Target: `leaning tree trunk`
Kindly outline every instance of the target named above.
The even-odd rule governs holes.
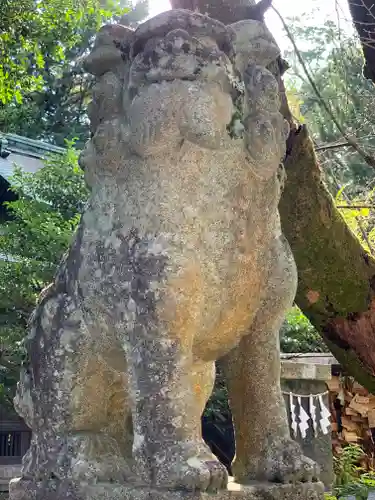
[[[292,248],[297,264],[299,275],[299,285],[296,300],[297,304],[322,336],[330,350],[347,371],[372,392],[375,393],[375,261],[365,250],[343,220],[321,178],[321,173],[311,140],[308,133],[305,127],[293,132],[292,141],[292,151],[285,164],[288,178],[280,204],[280,208],[283,230]]]
[[[298,128],[292,123],[292,130],[288,142],[288,155],[285,163],[287,179],[280,206],[280,211],[284,233],[288,239],[295,257],[299,274],[299,284],[296,302],[322,336],[328,347],[340,363],[362,384],[375,394],[375,260],[367,253],[348,227],[336,208],[333,200],[324,184],[316,155],[306,127]],[[185,8],[206,13],[227,24],[246,18],[258,18],[263,11],[253,7],[255,3],[248,0],[171,0],[173,8]],[[280,87],[283,100],[282,111],[285,117],[291,122],[291,115],[285,96],[283,83],[280,77]],[[257,5],[267,7],[270,0],[263,0]]]

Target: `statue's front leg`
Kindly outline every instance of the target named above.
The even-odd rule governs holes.
[[[157,256],[154,252],[161,240],[138,239],[129,248],[129,255],[123,260],[131,259],[133,269],[138,270],[127,277],[131,279],[131,296],[127,302],[124,318],[127,326],[122,341],[127,358],[129,379],[129,394],[131,402],[134,439],[132,452],[135,464],[134,469],[140,481],[144,484],[159,488],[213,491],[226,487],[227,475],[225,467],[217,461],[201,438],[201,426],[200,417],[211,391],[214,374],[211,363],[200,366],[193,362],[192,347],[196,318],[189,308],[190,290],[184,273],[176,280],[176,263],[179,257],[171,249]],[[202,401],[198,398],[197,389],[205,388]]]
[[[291,439],[289,429],[284,401],[280,385],[280,363],[279,330],[282,324],[286,310],[291,306],[294,298],[296,283],[296,271],[294,261],[286,241],[282,238],[276,241],[270,255],[270,268],[267,280],[268,285],[264,299],[249,333],[232,352],[222,360],[228,383],[229,396],[235,424],[236,446],[236,458],[232,469],[236,478],[240,483],[252,480],[279,482],[283,483],[315,480],[318,472],[315,463],[304,456],[298,444]]]
[[[191,362],[191,354],[183,350],[179,341],[170,339],[167,335],[160,335],[160,326],[153,339],[148,340],[139,338],[130,348],[133,352],[129,358],[131,377],[131,395],[133,402],[133,428],[134,432],[133,455],[137,475],[145,483],[155,487],[191,490],[214,491],[226,487],[227,475],[225,468],[214,457],[201,438],[200,412],[197,412],[196,396],[194,397],[194,377],[195,369]]]

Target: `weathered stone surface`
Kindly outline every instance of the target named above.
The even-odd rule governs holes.
[[[173,490],[213,492],[227,488],[227,472],[202,441],[200,418],[213,386],[215,360],[226,355],[237,438],[236,477],[244,482],[255,480],[285,483],[311,482],[317,475],[317,467],[290,438],[280,384],[280,357],[277,335],[286,310],[293,302],[297,280],[294,260],[281,230],[277,207],[280,196],[280,163],[285,153],[286,128],[281,115],[277,84],[265,66],[279,52],[271,37],[255,20],[229,27],[198,13],[177,10],[148,21],[133,33],[122,27],[103,29],[85,66],[98,77],[91,114],[93,136],[80,159],[92,193],[73,243],[59,269],[53,284],[44,291],[31,321],[27,344],[29,362],[22,375],[15,404],[33,431],[31,447],[24,459],[21,481],[12,483],[10,500],[21,500],[26,482],[29,498],[47,499],[54,484],[54,499],[82,500],[82,491],[100,490],[102,483],[112,483],[98,498],[113,500],[133,487]],[[296,492],[295,498],[320,498],[319,487],[297,486],[274,486],[253,498],[273,498],[269,490]],[[252,344],[251,354],[246,360],[240,350],[243,342]],[[249,42],[247,66],[245,32],[249,40],[262,39],[258,46]]]
[[[126,486],[105,483],[92,486],[81,485],[79,489],[71,487],[68,481],[58,484],[54,481],[49,481],[48,485],[38,490],[38,486],[33,483],[22,482],[15,480],[11,484],[12,497],[16,500],[54,500],[58,499],[77,500],[210,500],[214,499],[219,500],[320,500],[324,492],[324,486],[320,483],[307,483],[295,485],[281,485],[266,483],[262,483],[250,485],[241,485],[234,483],[229,483],[228,488],[221,491],[214,498],[211,494],[196,492],[197,493],[179,491],[139,488],[134,488]]]
[[[86,58],[83,65],[85,69],[96,76],[100,76],[109,71],[113,71],[120,66],[126,66],[123,64],[129,57],[129,52],[134,36],[134,32],[130,29],[121,25],[107,25],[102,27],[98,33],[92,52]]]
[[[285,380],[309,380],[320,381],[322,382],[331,380],[331,365],[327,364],[316,364],[312,362],[304,362],[303,359],[299,360],[288,361],[286,358],[282,362],[281,378]],[[321,387],[326,387],[323,383]],[[326,388],[325,389],[321,392],[325,392]]]

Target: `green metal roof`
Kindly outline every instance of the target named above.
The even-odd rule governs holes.
[[[0,176],[8,181],[13,174],[15,164],[19,166],[26,172],[33,173],[43,167],[43,159],[50,154],[63,154],[65,149],[45,142],[32,139],[14,134],[0,134],[0,151],[6,151],[10,153],[6,158],[0,156]]]
[[[0,134],[0,142],[6,141],[6,148],[12,152],[19,152],[24,154],[41,158],[45,157],[46,154],[51,153],[58,153],[63,154],[65,149],[48,143],[37,140],[32,139],[14,134]]]

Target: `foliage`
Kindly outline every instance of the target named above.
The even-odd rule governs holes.
[[[22,317],[13,317],[14,311],[2,309],[0,313],[0,407],[3,409],[12,410],[12,401],[14,394],[14,390],[19,379],[19,369],[22,361],[27,357],[23,347],[23,341],[25,334],[25,328]]]
[[[374,255],[375,251],[375,220],[374,216],[375,198],[375,188],[369,190],[361,195],[361,196],[350,199],[345,193],[346,186],[343,186],[337,193],[335,201],[347,225],[357,237],[365,249],[370,253]]]
[[[321,352],[327,352],[328,350],[317,331],[315,329],[297,306],[294,306],[287,314],[286,319],[280,331],[280,340],[282,353],[298,353]]]
[[[341,486],[335,487],[335,492],[336,496],[330,498],[335,499],[346,498],[350,496],[354,496],[358,500],[367,500],[369,493],[375,489],[375,473],[365,473],[360,475],[358,479],[354,479],[353,481]]]
[[[343,487],[337,488],[336,495],[338,499],[343,498],[350,496],[354,496],[358,500],[367,500],[370,491],[374,488],[375,484],[375,479],[366,479],[361,477],[357,482],[350,483]]]
[[[287,89],[286,88],[286,93],[290,111],[291,111],[293,118],[297,123],[302,124],[306,121],[301,111],[301,106],[303,105],[303,101],[299,95],[298,90],[290,83]]]
[[[14,30],[8,26],[9,30],[0,31],[0,48],[8,55],[0,68],[0,130],[50,142],[64,147],[64,139],[78,138],[78,145],[82,146],[89,136],[89,126],[87,114],[87,107],[93,82],[92,78],[84,73],[81,63],[82,58],[92,45],[98,28],[107,21],[122,19],[122,23],[132,25],[147,15],[149,1],[143,0],[131,10],[131,0],[28,0],[29,10],[17,20],[23,32],[29,34],[18,42],[12,34]],[[8,70],[2,75],[1,68],[9,66]],[[29,30],[29,24],[33,25],[33,30]],[[10,5],[17,2],[10,0]]]
[[[34,306],[39,293],[52,279],[61,257],[68,247],[79,220],[81,210],[88,196],[88,192],[84,182],[82,170],[78,166],[78,153],[73,148],[73,143],[67,143],[66,153],[62,155],[52,155],[45,161],[45,167],[34,174],[29,174],[17,169],[13,178],[11,188],[19,198],[6,204],[10,218],[2,227],[0,238],[0,254],[4,257],[0,261],[0,343],[2,347],[0,351],[0,402],[10,405],[20,363],[23,356],[22,342],[28,317]]]
[[[51,70],[51,63],[64,60],[67,52],[80,42],[80,34],[83,26],[90,24],[98,28],[103,19],[108,17],[107,5],[102,6],[100,0],[23,0],[20,5],[18,0],[10,0],[2,3],[3,7],[0,12],[0,50],[2,54],[2,61],[0,69],[0,100],[4,103],[10,102],[13,98],[19,103],[22,98],[22,90],[32,91],[43,88],[43,72]],[[13,15],[13,8],[17,15]]]
[[[293,51],[286,51],[285,56],[292,67],[288,72],[286,81],[288,98],[297,103],[302,117],[309,125],[309,129],[316,144],[322,146],[339,141],[346,143],[332,118],[333,116],[348,136],[352,137],[372,156],[375,152],[375,123],[373,119],[374,94],[372,83],[365,79],[362,73],[363,59],[360,45],[351,33],[344,32],[331,20],[327,20],[324,25],[318,26],[313,22],[309,24],[308,20],[304,18],[294,18],[289,21],[289,27],[300,50],[300,54],[309,69],[318,92],[312,86]],[[373,171],[352,148],[343,146],[339,148],[322,149],[319,154],[326,181],[333,195],[343,185],[348,185],[348,193],[355,196],[365,191],[373,176]],[[322,104],[321,99],[327,104],[332,113],[327,113]]]
[[[358,500],[367,500],[369,492],[375,488],[375,474],[372,472],[365,472],[362,468],[357,465],[360,459],[363,457],[364,453],[363,449],[357,445],[347,445],[342,451],[340,455],[334,457],[335,486],[334,491],[335,496],[326,495],[326,500],[333,500],[343,498],[341,497],[354,496]]]
[[[364,453],[363,449],[359,446],[354,444],[344,447],[342,451],[339,455],[334,457],[335,486],[339,488],[358,480],[359,474],[361,470],[357,465],[359,460],[363,457]]]
[[[216,363],[216,375],[214,387],[211,396],[206,405],[204,412],[204,416],[212,420],[216,420],[217,416],[220,419],[231,419],[231,411],[229,406],[228,397],[228,392],[225,379],[219,363]]]

